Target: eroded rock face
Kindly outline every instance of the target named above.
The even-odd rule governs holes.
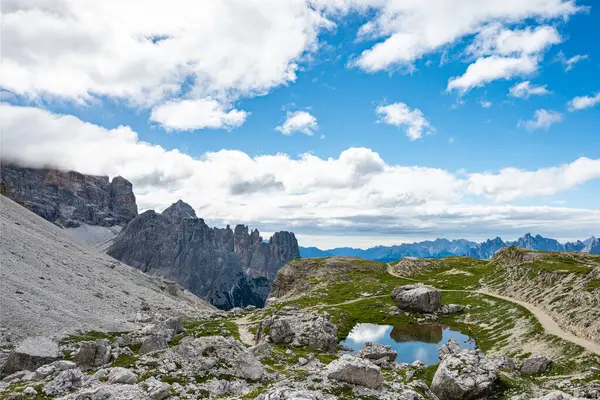
[[[539,374],[549,371],[552,361],[546,357],[541,355],[534,355],[524,360],[520,369],[521,373],[530,375]]]
[[[391,296],[394,300],[400,309],[408,311],[431,313],[437,311],[441,305],[441,292],[438,290],[430,287],[419,285],[405,285],[396,288],[392,291]]]
[[[447,356],[455,354],[461,351],[461,348],[454,338],[450,338],[447,343],[442,346],[438,349],[438,356],[441,361],[445,359]]]
[[[180,364],[185,371],[201,376],[210,370],[213,375],[222,375],[233,376],[254,381],[260,380],[263,376],[265,372],[263,365],[258,361],[256,357],[245,348],[243,344],[234,339],[220,336],[207,336],[198,338],[188,337],[184,338],[166,357]]]
[[[0,370],[0,374],[6,375],[25,370],[30,371],[34,371],[40,366],[51,363],[62,357],[57,343],[49,338],[41,336],[33,336],[25,339],[10,355]]]
[[[86,175],[73,171],[62,171],[51,169],[40,169],[19,167],[14,165],[5,164],[1,165],[2,186],[6,191],[8,197],[27,206],[33,211],[47,220],[65,227],[76,227],[83,223],[91,225],[110,226],[126,224],[137,215],[137,206],[131,183],[125,179],[119,176],[110,181],[108,176],[98,176]]]
[[[114,240],[112,246],[107,250],[108,254],[127,264],[152,274],[168,277],[200,297],[223,309],[253,305],[262,307],[269,293],[270,282],[279,268],[292,259],[299,257],[298,243],[293,233],[287,232],[277,232],[266,244],[257,230],[249,232],[247,226],[237,225],[233,230],[228,226],[224,229],[208,227],[202,219],[196,218],[193,208],[179,200],[160,214],[153,211],[148,211],[138,216],[129,223]]]
[[[292,311],[267,317],[261,324],[257,336],[257,341],[266,341],[275,344],[288,344],[294,346],[309,346],[320,351],[334,353],[337,349],[337,328],[330,320],[328,316],[314,312]]]
[[[372,388],[380,388],[384,380],[380,367],[365,359],[346,354],[338,359],[331,362],[327,367],[327,378]]]
[[[472,350],[464,349],[458,352],[446,355],[440,364],[435,374],[431,385],[431,389],[440,399],[455,400],[459,400],[478,399],[484,396],[492,390],[494,383],[498,377],[499,372],[493,363],[479,350]]]
[[[137,380],[137,375],[133,372],[126,368],[119,367],[115,367],[110,369],[108,376],[108,382],[112,384],[135,384]]]

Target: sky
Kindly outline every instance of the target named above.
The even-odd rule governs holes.
[[[140,210],[161,210],[181,198],[212,226],[243,223],[260,230],[264,237],[277,230],[294,231],[302,246],[330,247],[387,245],[441,237],[481,240],[498,236],[511,241],[529,231],[566,241],[600,234],[600,48],[600,6],[591,0],[430,0],[173,0],[168,2],[123,0],[4,0],[1,9],[0,118],[2,161],[30,166],[69,169],[91,174],[125,177],[132,182]]]

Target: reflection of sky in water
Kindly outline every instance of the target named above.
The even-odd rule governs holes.
[[[462,348],[474,348],[474,342],[465,342],[469,337],[457,331],[438,325],[411,325],[397,326],[369,324],[362,323],[356,325],[341,344],[346,347],[352,349],[353,354],[358,352],[366,342],[370,342],[389,345],[398,353],[397,362],[411,363],[418,359],[428,365],[438,364],[439,360],[437,350],[451,338],[455,339]]]

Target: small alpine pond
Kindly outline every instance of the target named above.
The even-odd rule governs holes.
[[[439,325],[431,325],[411,324],[394,326],[365,323],[358,323],[340,344],[346,348],[352,353],[357,353],[363,346],[367,342],[377,343],[390,346],[399,353],[396,361],[400,363],[411,363],[418,360],[427,365],[439,364],[438,349],[447,342],[449,338],[454,338],[461,347],[471,349],[475,348],[475,342],[466,335],[447,326]]]

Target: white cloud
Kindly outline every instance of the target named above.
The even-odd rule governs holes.
[[[600,226],[600,210],[587,210],[562,207],[495,205],[480,201],[482,197],[502,202],[561,193],[594,179],[600,179],[600,160],[581,158],[567,165],[531,171],[508,168],[495,172],[465,174],[436,168],[386,163],[376,152],[366,148],[349,148],[336,157],[322,158],[306,153],[293,158],[283,153],[251,157],[241,151],[227,150],[206,153],[198,158],[141,141],[136,133],[126,126],[110,129],[84,122],[73,116],[53,114],[40,109],[2,104],[0,108],[1,154],[3,162],[16,161],[32,166],[52,166],[94,174],[121,175],[132,181],[140,209],[162,209],[180,198],[188,202],[212,225],[245,222],[264,231],[288,229],[303,235],[345,235],[348,231],[374,234],[466,237],[500,235],[520,235],[524,232],[550,228],[556,237],[577,237]]]
[[[600,102],[600,92],[599,92],[592,96],[579,96],[574,98],[568,103],[567,107],[571,112],[593,107]]]
[[[491,107],[492,105],[492,103],[491,102],[486,100],[482,100],[481,102],[480,100],[480,104],[483,108],[487,108],[486,109]]]
[[[547,130],[550,126],[563,120],[562,114],[556,111],[552,110],[539,109],[534,112],[533,120],[519,121],[517,126],[525,126],[529,130],[534,130],[542,128]]]
[[[376,39],[385,38],[360,54],[351,64],[369,72],[374,72],[402,68],[412,70],[414,61],[429,53],[438,51],[469,35],[478,34],[492,26],[496,27],[520,23],[528,19],[534,19],[538,21],[548,21],[558,18],[566,18],[581,10],[573,1],[559,0],[531,0],[498,2],[494,0],[483,0],[472,2],[467,6],[457,6],[455,1],[445,0],[437,1],[433,7],[430,2],[408,1],[358,0],[317,1],[312,3],[327,3],[329,8],[343,11],[376,9],[376,17],[363,25],[359,32],[359,38]],[[556,33],[550,26],[532,30],[516,31],[502,40],[502,50],[507,51],[516,46],[522,48],[524,52],[534,52],[546,42],[556,41]]]
[[[318,128],[317,118],[305,111],[286,112],[286,119],[282,125],[276,127],[275,129],[285,135],[291,135],[297,132],[312,136]]]
[[[512,86],[509,90],[509,96],[516,98],[523,98],[527,99],[531,96],[539,95],[538,96],[550,94],[551,92],[547,89],[546,85],[539,85],[531,84],[530,81],[523,81]]]
[[[423,114],[420,109],[416,108],[412,109],[402,102],[399,102],[377,107],[376,112],[379,117],[378,122],[380,122],[399,127],[406,127],[406,134],[412,141],[420,138],[425,134],[430,134],[434,132],[434,128],[430,124]]]
[[[581,61],[588,59],[588,55],[586,54],[582,55],[578,54],[569,58],[566,58],[566,57],[562,51],[560,51],[557,56],[558,61],[559,61],[564,65],[565,69],[565,71],[569,71],[573,69],[576,64]]]
[[[199,99],[197,100],[186,100],[170,101],[153,108],[150,116],[150,120],[157,122],[163,126],[166,130],[182,130],[184,131],[208,128],[215,129],[222,128],[229,129],[237,127],[243,124],[248,114],[246,111],[234,109],[225,111],[220,103],[211,99]]]
[[[308,54],[318,49],[318,33],[335,26],[304,0],[225,1],[161,0],[144,1],[143,6],[136,0],[59,0],[55,1],[35,0],[27,1],[3,0],[2,25],[2,63],[0,67],[3,88],[30,98],[57,98],[86,103],[104,97],[122,100],[128,105],[151,108],[168,100],[167,106],[160,106],[156,112],[175,129],[189,129],[218,126],[190,115],[187,111],[191,101],[219,102],[210,120],[223,120],[223,126],[236,126],[243,118],[242,111],[221,111],[240,98],[263,94],[275,87],[295,81],[299,65]],[[168,116],[162,115],[167,107]]]
[[[469,174],[468,179],[468,190],[478,195],[482,195],[498,201],[509,201],[522,198],[551,195],[565,191],[592,179],[600,179],[600,160],[596,160],[582,157],[569,164],[533,171],[529,171],[513,168],[505,168],[496,173],[490,172]]]
[[[503,79],[507,80],[519,76],[529,75],[537,71],[542,52],[551,45],[563,41],[555,27],[541,26],[534,29],[528,28],[521,30],[509,30],[496,23],[483,29],[476,37],[473,43],[467,48],[467,52],[478,57],[474,63],[470,64],[465,73],[459,77],[454,77],[450,79],[447,87],[447,91],[456,90],[460,93],[464,93],[475,87],[479,87],[494,80]]]
[[[454,77],[449,80],[447,88],[448,91],[456,90],[461,93],[465,93],[475,87],[479,87],[494,80],[503,79],[510,79],[516,76],[529,75],[537,70],[538,60],[536,57],[525,56],[517,57],[506,57],[493,55],[488,57],[479,58],[473,63],[469,65],[465,73],[459,77]]]
[[[547,26],[541,26],[533,29],[529,28],[521,30],[512,30],[506,29],[498,24],[493,24],[483,29],[476,37],[474,41],[467,49],[468,52],[476,56],[497,55],[509,56],[522,55],[534,55],[542,52],[548,47],[554,44],[560,43],[562,39],[555,27]]]

